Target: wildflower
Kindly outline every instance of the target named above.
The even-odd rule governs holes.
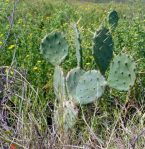
[[[86,65],[90,65],[89,61],[87,64],[86,62]]]
[[[38,67],[34,66],[36,67],[33,67],[33,71],[38,71]]]
[[[14,48],[15,46],[16,45],[11,45],[7,48],[10,50]]]
[[[41,63],[40,59],[39,61],[38,59],[37,63]]]

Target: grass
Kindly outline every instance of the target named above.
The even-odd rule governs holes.
[[[145,4],[140,2],[129,3],[125,4],[119,3],[115,3],[95,4],[86,2],[70,1],[57,1],[35,0],[11,1],[7,0],[0,3],[0,47],[0,91],[1,89],[0,98],[0,148],[7,148],[13,145],[18,148],[31,149],[35,148],[42,149],[61,148],[108,149],[145,149],[145,95],[145,47]],[[39,49],[41,39],[47,34],[55,30],[63,31],[66,35],[70,48],[69,58],[61,65],[66,72],[77,65],[75,56],[73,32],[71,24],[80,20],[78,26],[81,33],[82,41],[82,45],[84,52],[84,69],[88,70],[94,68],[94,60],[91,53],[93,32],[103,23],[107,26],[106,19],[108,12],[113,9],[117,10],[120,18],[118,27],[112,34],[115,45],[115,55],[123,51],[133,57],[137,64],[137,78],[134,86],[128,93],[120,92],[107,88],[104,94],[97,103],[79,107],[79,119],[73,129],[66,133],[57,129],[54,119],[55,107],[55,96],[53,90],[53,73],[54,67],[50,64],[45,62],[40,54]]]

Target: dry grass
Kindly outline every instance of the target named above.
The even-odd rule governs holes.
[[[116,106],[118,106],[120,111],[117,115],[117,119],[110,125],[101,123],[104,128],[104,135],[97,134],[98,130],[95,130],[88,120],[87,113],[81,107],[80,112],[82,115],[82,120],[77,122],[78,126],[80,123],[83,123],[82,131],[78,129],[76,124],[74,129],[70,130],[69,132],[60,134],[60,132],[56,129],[54,119],[50,127],[47,122],[47,116],[45,113],[48,105],[43,106],[43,105],[39,99],[39,91],[36,91],[26,79],[26,75],[25,72],[8,67],[0,67],[1,73],[1,86],[3,87],[2,91],[3,97],[1,101],[1,116],[0,127],[1,135],[0,133],[1,143],[1,148],[7,147],[12,143],[13,143],[20,148],[27,149],[32,149],[36,148],[40,149],[62,149],[60,148],[68,149],[72,148],[73,149],[77,148],[88,149],[141,149],[145,148],[145,130],[144,126],[145,122],[144,105],[138,108],[133,102],[132,105],[120,105],[116,102]],[[105,117],[104,113],[96,114],[96,110],[99,110],[96,104],[96,108],[91,106],[94,113],[94,119],[96,117],[102,121]],[[129,112],[134,110],[134,112]]]

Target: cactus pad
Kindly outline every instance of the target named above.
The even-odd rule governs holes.
[[[76,24],[74,25],[75,39],[76,53],[77,62],[77,66],[81,68],[83,68],[83,56],[81,44],[80,32],[79,31]]]
[[[65,58],[68,54],[68,45],[63,34],[60,32],[53,32],[51,33],[44,37],[44,38],[41,43],[40,47],[40,51],[44,58],[53,65],[56,66],[56,65],[60,65]]]
[[[63,102],[63,106],[62,108],[59,104],[59,108],[58,106],[57,109],[54,113],[54,119],[56,126],[56,127],[61,128],[66,132],[74,126],[77,120],[78,114],[78,109],[74,104],[72,101],[65,101]]]
[[[67,131],[67,130],[72,128],[75,124],[77,120],[78,114],[78,109],[74,104],[72,101],[65,101],[63,106],[64,110],[63,118],[64,124],[64,130]]]
[[[97,65],[99,68],[102,74],[104,74],[109,65],[111,60],[113,56],[113,48],[114,50],[113,44],[114,46],[113,42],[112,37],[109,31],[109,30],[104,27],[102,28],[97,31],[96,32],[94,36],[93,43],[94,41],[93,48],[93,55]]]
[[[76,97],[77,97],[76,99],[78,103],[82,104],[86,104],[91,103],[98,99],[100,97],[101,97],[104,92],[106,84],[105,78],[102,76],[100,72],[95,70],[90,70],[92,71],[89,71],[85,73],[80,77],[76,90]]]
[[[60,100],[63,98],[65,98],[65,80],[62,69],[58,66],[55,67],[53,82],[54,90],[56,97]]]
[[[108,83],[110,87],[114,88],[121,91],[128,91],[130,87],[134,85],[135,79],[136,78],[135,71],[136,67],[135,63],[130,57],[125,54],[121,54],[117,56],[116,56],[111,64],[110,71],[108,79]]]
[[[75,99],[76,97],[76,89],[80,76],[82,76],[85,72],[85,71],[79,68],[75,68],[73,69],[69,72],[68,73],[68,74],[66,78],[66,84],[68,95],[70,99]]]
[[[112,28],[113,26],[113,28],[117,27],[119,18],[118,15],[118,13],[114,10],[110,12],[108,16],[108,21]]]

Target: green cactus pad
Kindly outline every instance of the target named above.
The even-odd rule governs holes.
[[[58,109],[54,112],[54,119],[55,123],[58,128],[63,128],[65,132],[66,132],[74,126],[77,120],[78,116],[78,109],[74,104],[72,101],[64,101],[63,103],[63,107],[60,106],[56,108]]]
[[[54,92],[57,98],[60,100],[65,98],[65,80],[62,69],[58,66],[55,67],[55,68],[53,80]]]
[[[108,21],[111,27],[115,28],[116,26],[117,28],[119,18],[118,13],[114,10],[110,12],[108,16]]]
[[[76,25],[77,24],[74,25],[75,39],[76,53],[77,62],[77,66],[81,68],[83,68],[83,55],[82,51],[81,42],[80,33]]]
[[[68,95],[71,100],[76,98],[76,89],[79,79],[85,72],[85,71],[79,68],[76,68],[72,69],[72,70],[68,72],[66,79],[66,84]]]
[[[53,32],[51,33],[44,37],[44,38],[41,43],[40,48],[41,54],[43,55],[44,59],[45,59],[53,65],[56,66],[56,65],[60,65],[64,59],[65,59],[68,54],[68,45],[63,34],[60,32]]]
[[[104,27],[103,27],[97,31],[96,32],[93,39],[93,55],[97,65],[99,68],[102,74],[104,74],[108,67],[113,56],[113,49],[114,49],[113,45],[114,45],[111,34],[110,34],[109,30]]]
[[[108,82],[109,86],[118,90],[123,91],[128,91],[130,87],[134,85],[135,80],[136,76],[135,71],[136,67],[135,63],[130,57],[125,54],[121,54],[119,55],[114,58],[112,63],[111,63],[109,76],[108,78]]]
[[[64,130],[67,131],[72,128],[75,124],[77,120],[78,114],[78,109],[74,104],[72,101],[65,101],[64,104],[63,108],[64,108],[63,120],[64,122]]]
[[[106,84],[105,78],[102,76],[100,72],[95,70],[90,70],[92,71],[89,71],[85,73],[80,77],[76,90],[76,95],[77,99],[76,97],[77,102],[81,104],[82,106],[82,104],[86,104],[91,103],[98,99],[100,97],[101,97],[104,92]]]
[[[55,109],[54,114],[54,121],[58,130],[59,129],[62,127],[63,127],[63,111],[60,105]]]

